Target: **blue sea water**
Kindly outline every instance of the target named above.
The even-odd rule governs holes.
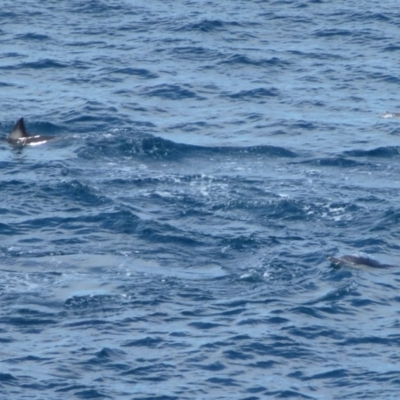
[[[377,118],[384,110],[399,112],[400,3],[396,2],[299,0],[176,1],[3,1],[0,11],[0,174],[0,399],[277,399],[397,399],[400,388],[400,230],[400,121]],[[57,136],[53,141],[36,147],[14,148],[5,141],[19,117],[24,117],[28,133]],[[365,254],[394,267],[386,269],[332,267],[326,257],[345,254]]]

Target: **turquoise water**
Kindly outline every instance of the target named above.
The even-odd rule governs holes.
[[[400,6],[394,2],[252,1],[226,2],[93,1],[87,2],[6,2],[0,12],[0,134],[5,139],[21,116],[31,134],[54,135],[57,139],[37,147],[13,148],[4,139],[0,144],[0,271],[0,334],[1,350],[0,393],[4,398],[23,399],[259,399],[270,398],[353,399],[397,399],[399,385],[397,348],[399,341],[398,289],[400,260],[399,214],[399,120],[378,118],[386,110],[398,112]],[[395,267],[390,269],[332,268],[326,257],[362,253]]]

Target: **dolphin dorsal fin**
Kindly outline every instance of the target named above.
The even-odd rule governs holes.
[[[13,130],[9,136],[8,140],[17,140],[21,138],[27,137],[29,136],[25,128],[23,118],[20,118],[15,125]]]

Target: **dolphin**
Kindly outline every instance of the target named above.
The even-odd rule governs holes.
[[[25,128],[23,118],[20,118],[15,125],[12,131],[7,140],[11,144],[20,146],[29,145],[38,145],[46,142],[54,138],[54,136],[43,136],[39,135],[33,136],[29,136]]]
[[[362,267],[370,267],[380,269],[391,268],[395,267],[393,265],[383,264],[369,257],[363,256],[344,255],[344,256],[338,258],[330,256],[328,259],[332,265],[339,267],[341,266]]]
[[[380,118],[388,119],[389,118],[400,118],[400,113],[392,113],[394,112],[385,111],[384,113],[380,115]]]

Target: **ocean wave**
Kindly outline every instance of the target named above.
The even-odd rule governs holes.
[[[91,159],[99,157],[124,157],[128,156],[135,157],[143,157],[162,160],[169,159],[180,159],[184,157],[217,156],[231,156],[252,157],[256,156],[275,157],[293,158],[297,156],[293,151],[281,147],[265,145],[244,147],[226,146],[200,146],[178,143],[159,137],[137,135],[129,139],[125,133],[124,137],[119,138],[117,142],[114,138],[99,140],[94,144],[90,143],[80,148],[77,153],[81,158]]]

